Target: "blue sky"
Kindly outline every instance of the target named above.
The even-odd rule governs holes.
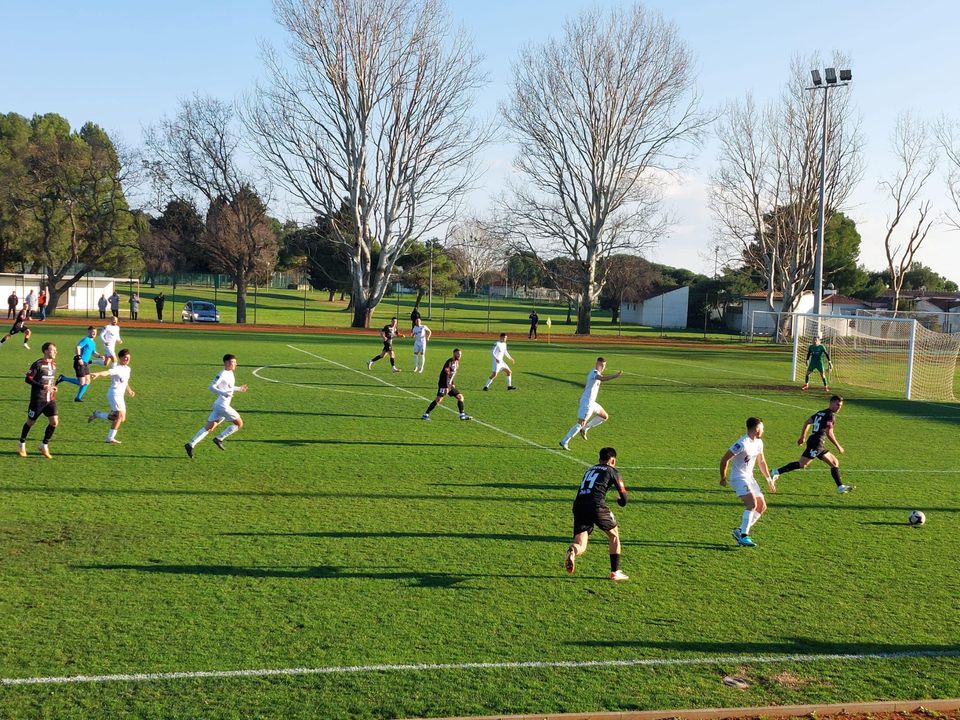
[[[227,100],[238,99],[262,73],[258,45],[262,40],[282,46],[283,34],[273,21],[270,0],[172,0],[162,3],[103,1],[82,4],[50,0],[34,3],[0,0],[0,65],[4,70],[0,93],[0,112],[61,113],[76,127],[91,119],[131,144],[140,144],[142,128],[175,111],[178,99],[199,92]],[[907,3],[888,0],[840,3],[748,0],[651,0],[646,4],[674,22],[696,57],[700,92],[707,108],[718,108],[727,100],[752,92],[760,102],[777,95],[785,83],[792,56],[841,50],[852,57],[854,105],[862,115],[866,139],[866,172],[847,212],[857,221],[863,240],[861,260],[872,269],[882,268],[885,207],[877,187],[878,178],[892,170],[887,142],[898,113],[907,109],[928,120],[946,114],[960,119],[960,99],[953,80],[960,75],[960,53],[955,33],[960,24],[960,3],[935,0]],[[507,92],[511,60],[525,43],[536,43],[559,33],[563,19],[595,4],[578,0],[450,1],[453,16],[473,38],[492,81],[478,99],[478,113],[491,118]],[[707,183],[715,162],[716,148],[708,141],[668,200],[679,220],[672,237],[650,254],[655,261],[711,272],[712,219],[707,208]],[[917,258],[960,283],[960,233],[936,229]],[[494,145],[484,158],[488,170],[470,201],[479,212],[509,174],[510,146]],[[946,191],[939,180],[930,196],[941,209],[946,209]],[[273,208],[277,215],[294,215],[296,208],[286,205]]]

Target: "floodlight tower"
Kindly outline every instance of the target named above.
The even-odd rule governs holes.
[[[824,228],[825,202],[825,163],[827,136],[828,114],[828,95],[831,88],[848,86],[852,79],[852,71],[848,69],[843,69],[838,72],[834,67],[825,68],[823,77],[818,69],[813,69],[811,73],[813,86],[806,89],[816,91],[823,90],[823,115],[820,172],[817,239],[815,253],[814,278],[814,299],[813,314],[820,315],[822,310],[823,280]]]

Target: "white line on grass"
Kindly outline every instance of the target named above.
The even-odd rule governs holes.
[[[909,473],[918,474],[960,474],[960,468],[950,469],[936,469],[860,468],[853,468],[847,467],[848,472],[864,473],[905,474]],[[619,469],[654,471],[709,471],[713,472],[717,471],[717,466],[701,467],[692,467],[670,466],[618,465]]]
[[[410,398],[404,395],[394,395],[379,393],[372,393],[314,385],[279,380],[260,374],[261,370],[277,367],[296,367],[314,365],[318,365],[321,363],[308,362],[303,363],[292,363],[276,364],[258,367],[252,373],[256,378],[269,382],[290,386],[322,391],[335,392],[346,394],[393,399],[402,399],[409,400]]]
[[[546,451],[580,465],[588,467],[592,464],[561,451],[543,445],[534,441],[515,434],[474,417],[472,422],[523,443]],[[377,376],[355,369],[336,361],[297,347],[293,345],[287,344],[290,348],[310,356],[344,369],[349,370],[363,376],[377,381],[387,386],[406,393],[426,403],[432,400],[408,389],[389,382]],[[439,408],[455,414],[459,413],[451,407],[440,405]]]
[[[708,387],[707,390],[719,393],[726,394],[772,404],[804,410],[808,409],[807,407],[768,399],[731,391],[716,387]],[[692,383],[687,382],[628,371],[623,371],[624,375],[629,375],[637,377],[645,378],[682,385],[690,387],[695,387]]]
[[[0,678],[0,686],[27,685],[56,685],[86,683],[135,682],[190,679],[254,678],[276,676],[293,676],[401,672],[432,672],[454,670],[496,670],[560,668],[578,669],[600,667],[652,667],[795,663],[803,664],[821,662],[960,657],[960,650],[933,650],[929,651],[874,653],[758,655],[676,658],[648,658],[616,660],[570,661],[541,661],[416,664],[376,664],[372,665],[235,670],[63,676],[16,678]]]

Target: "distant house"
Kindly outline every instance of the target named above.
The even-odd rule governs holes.
[[[623,302],[620,306],[621,322],[661,328],[680,329],[687,327],[689,299],[689,286],[674,288],[660,288],[653,291],[637,302]]]
[[[772,335],[776,332],[779,312],[770,312],[765,291],[757,291],[743,295],[740,299],[742,308],[740,314],[732,310],[727,312],[726,318],[727,326],[745,335]],[[813,293],[805,292],[800,295],[793,312],[805,313],[812,312],[814,298]],[[773,298],[775,308],[782,303],[783,299],[783,293],[774,293]]]
[[[934,323],[925,322],[922,324],[944,333],[960,333],[960,292],[917,290],[901,290],[900,295],[901,301],[908,300],[914,304],[914,311],[920,313],[931,313]],[[892,308],[894,294],[892,290],[888,288],[881,296],[888,308]]]
[[[86,275],[58,297],[57,308],[78,311],[97,311],[97,302],[102,294],[108,297],[116,290],[128,284],[129,279],[123,279]],[[0,296],[5,300],[15,290],[21,303],[31,289],[37,295],[40,287],[46,284],[47,276],[39,274],[22,274],[0,273]]]
[[[836,315],[856,315],[858,309],[867,309],[869,305],[857,299],[835,294],[823,296],[821,305],[823,314]]]

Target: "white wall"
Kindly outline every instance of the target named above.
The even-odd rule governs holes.
[[[97,310],[97,302],[103,293],[108,299],[114,290],[115,283],[127,283],[129,281],[103,277],[85,277],[58,298],[58,308],[78,311]],[[0,305],[5,311],[7,298],[15,289],[21,306],[25,297],[32,289],[36,298],[40,287],[46,280],[45,276],[38,274],[0,274]],[[123,284],[118,284],[117,287],[123,287]],[[33,309],[36,310],[36,302]]]
[[[637,303],[622,303],[620,309],[622,322],[652,327],[660,327],[676,329],[686,328],[687,324],[689,297],[689,287],[682,287]]]

